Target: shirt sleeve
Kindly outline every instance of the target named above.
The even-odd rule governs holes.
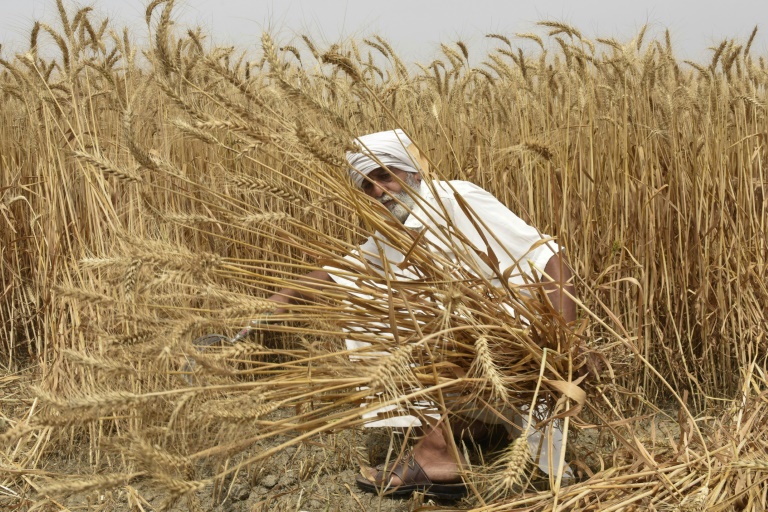
[[[473,214],[469,218],[457,203],[454,207],[454,222],[459,230],[477,247],[482,250],[486,245],[477,228],[482,230],[488,243],[499,261],[500,270],[503,272],[509,268],[519,266],[519,270],[513,269],[511,273],[512,281],[523,282],[522,273],[533,279],[534,269],[540,275],[550,258],[562,250],[558,245],[551,241],[545,241],[550,237],[522,220],[491,194],[479,187],[469,184],[469,189],[460,194]]]

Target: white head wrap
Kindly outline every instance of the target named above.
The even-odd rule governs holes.
[[[410,173],[419,173],[418,164],[411,154],[407,152],[407,147],[411,145],[411,141],[401,129],[395,129],[361,136],[355,139],[355,144],[359,147],[361,152],[347,152],[346,157],[350,167],[349,174],[357,186],[361,188],[364,178],[372,171],[383,166],[389,168],[393,167]]]

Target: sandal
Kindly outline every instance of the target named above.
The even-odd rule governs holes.
[[[433,483],[412,455],[408,454],[405,459],[390,465],[381,464],[373,468],[377,471],[372,480],[361,471],[356,480],[356,484],[361,490],[382,495],[405,497],[416,491],[422,492],[426,495],[439,499],[457,500],[463,497],[467,491],[465,484],[460,480],[454,483]],[[398,477],[402,483],[395,486],[390,484],[393,475]]]

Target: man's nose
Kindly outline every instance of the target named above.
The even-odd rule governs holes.
[[[372,185],[372,186],[370,190],[370,193],[373,198],[378,198],[382,196],[385,192],[384,187],[379,183],[373,180]]]

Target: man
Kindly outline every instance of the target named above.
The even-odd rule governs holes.
[[[360,151],[347,154],[350,177],[366,195],[385,207],[408,230],[421,234],[420,243],[435,250],[446,266],[455,265],[464,273],[480,276],[494,286],[500,286],[502,278],[519,285],[530,283],[540,276],[550,302],[568,323],[574,321],[576,314],[570,271],[561,254],[561,249],[514,214],[488,192],[466,181],[426,182],[421,175],[428,165],[401,129],[361,136],[355,141]],[[422,426],[421,436],[409,454],[389,465],[362,469],[356,484],[366,491],[404,494],[419,490],[441,497],[458,497],[465,492],[460,465],[465,463],[453,446],[443,422],[431,427],[408,415],[405,422],[384,420],[370,422],[377,426]],[[387,241],[385,236],[378,234],[366,240],[352,260],[363,258],[374,269],[393,280],[406,280],[419,278],[407,264],[405,252]],[[353,287],[352,283],[331,269],[312,272],[300,280],[302,290],[322,287],[322,283],[331,281]],[[308,293],[287,287],[273,295],[270,300],[286,305],[308,297]],[[550,473],[545,454],[539,456],[539,468]],[[348,340],[348,349],[363,348],[363,342]],[[559,451],[558,432],[554,432],[554,449]],[[559,460],[557,453],[548,460]]]

